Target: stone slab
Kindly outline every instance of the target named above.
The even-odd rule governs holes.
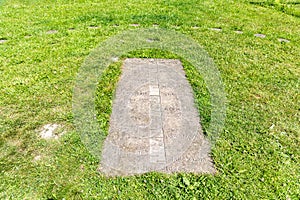
[[[109,134],[104,142],[104,144],[99,171],[108,176],[125,176],[155,171],[167,173],[180,172],[207,173],[215,173],[215,169],[210,154],[210,144],[203,135],[197,108],[195,107],[192,89],[186,78],[181,62],[178,60],[154,59],[137,59],[126,59],[122,67],[122,74],[117,87],[110,120]]]

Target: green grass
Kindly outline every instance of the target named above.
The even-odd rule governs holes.
[[[297,15],[279,11],[267,0],[263,6],[246,1],[198,1],[194,0],[148,1],[135,0],[113,1],[22,0],[0,1],[0,38],[8,40],[0,45],[0,199],[177,199],[300,199],[300,109],[299,105],[300,63],[300,20]],[[169,175],[154,173],[124,178],[104,178],[97,171],[99,161],[88,152],[80,140],[80,135],[73,126],[72,101],[72,94],[77,71],[91,51],[107,38],[125,30],[138,28],[128,25],[138,23],[142,27],[151,27],[154,23],[164,28],[176,30],[192,37],[210,54],[221,73],[226,90],[228,103],[226,125],[212,152],[218,173],[214,176],[208,175],[179,174]],[[104,96],[97,99],[99,126],[107,130],[107,124],[114,87],[120,72],[120,62],[110,66],[99,83],[97,94]],[[209,97],[201,77],[188,63],[184,62],[186,72],[194,91],[203,91],[195,95],[204,125],[209,122]],[[47,123],[57,123],[62,125],[64,134],[59,140],[44,140],[39,137],[37,130]],[[165,52],[137,51],[123,57],[177,57]],[[278,38],[287,38],[290,43],[279,43]],[[265,34],[266,38],[253,37],[255,33]],[[292,12],[297,13],[297,4],[290,4],[293,8]],[[221,32],[213,31],[208,28],[221,27]],[[46,34],[50,30],[58,30],[56,34]],[[233,30],[242,30],[244,34],[236,34]],[[35,162],[34,158],[39,155],[41,159]],[[89,26],[99,26],[96,29]]]
[[[262,5],[261,6],[273,9],[283,13],[297,17],[300,17],[300,2],[296,0],[270,0],[266,1],[251,1],[252,4]]]

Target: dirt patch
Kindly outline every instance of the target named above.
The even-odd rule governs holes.
[[[40,137],[47,140],[50,139],[58,139],[63,133],[61,131],[62,126],[58,124],[54,124],[56,123],[52,124],[47,124],[42,127],[39,131],[39,133]]]

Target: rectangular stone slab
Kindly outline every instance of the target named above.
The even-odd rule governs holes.
[[[101,163],[99,169],[102,173],[108,176],[124,176],[144,173],[154,171],[169,173],[178,172],[209,173],[215,173],[215,169],[210,154],[210,144],[203,135],[200,123],[199,114],[194,102],[192,88],[187,80],[180,60],[162,59],[133,59],[126,59],[122,67],[122,73],[117,87],[110,120],[109,134],[104,142]]]

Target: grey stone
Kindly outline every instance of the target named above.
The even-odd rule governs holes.
[[[233,32],[235,32],[235,33],[239,34],[243,34],[243,31],[237,30]]]
[[[129,26],[137,27],[141,25],[138,24],[130,24]]]
[[[213,162],[209,155],[210,151],[210,144],[204,136],[202,132],[198,111],[194,104],[193,94],[192,89],[185,77],[185,73],[180,60],[150,59],[126,59],[123,65],[123,71],[117,87],[110,122],[109,134],[105,140],[102,155],[99,171],[108,176],[125,176],[155,171],[167,173],[180,172],[207,173],[215,173]]]
[[[7,42],[7,39],[0,39],[0,44]]]
[[[254,34],[255,37],[264,38],[267,36],[263,34]]]
[[[289,43],[290,41],[286,39],[282,38],[278,38],[278,41],[284,43]]]
[[[41,133],[39,133],[41,138],[48,140],[49,139],[58,139],[59,137],[62,133],[60,134],[57,133],[57,129],[61,128],[61,125],[57,124],[47,124],[43,126],[39,131]]]
[[[45,33],[47,34],[55,34],[59,32],[56,30],[50,30]]]
[[[100,27],[96,26],[90,26],[87,28],[92,29],[98,29]]]
[[[219,32],[223,30],[220,28],[210,28],[210,30],[216,31],[220,31]]]

